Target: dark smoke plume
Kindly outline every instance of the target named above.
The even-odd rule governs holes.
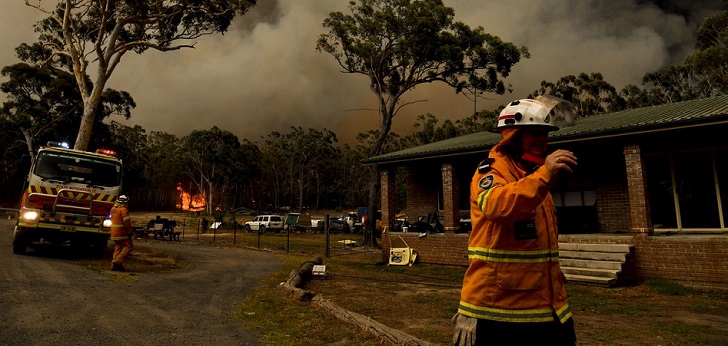
[[[315,40],[324,30],[321,23],[331,11],[347,12],[347,1],[333,0],[259,0],[256,8],[236,21],[228,34],[201,38],[195,49],[164,53],[149,52],[142,55],[127,54],[110,80],[109,87],[130,91],[138,105],[129,121],[118,120],[128,125],[138,124],[146,129],[184,135],[195,129],[223,128],[251,141],[258,141],[272,131],[288,131],[290,126],[325,128],[335,131],[343,142],[352,142],[357,133],[378,128],[377,111],[360,111],[364,108],[375,108],[375,100],[365,77],[339,73],[339,66],[332,57],[315,51]],[[473,27],[479,26],[503,39],[529,48],[532,58],[517,64],[508,80],[514,87],[514,94],[478,101],[477,109],[492,109],[512,99],[523,97],[537,88],[542,80],[554,81],[564,75],[599,72],[615,87],[620,88],[629,83],[638,84],[645,73],[679,63],[694,50],[694,32],[704,18],[726,8],[725,1],[568,0],[553,1],[535,0],[445,0],[445,4],[454,8],[456,19]],[[394,120],[394,131],[408,134],[417,115],[431,113],[439,119],[459,119],[473,113],[474,104],[446,86],[433,84],[420,87],[406,95],[406,101],[426,99],[430,101],[407,106]],[[43,17],[19,1],[4,1],[0,17],[0,67],[16,63],[13,50],[20,43],[36,40],[32,25]]]

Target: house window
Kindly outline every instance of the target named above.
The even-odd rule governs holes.
[[[682,228],[720,228],[720,222],[718,216],[717,201],[711,153],[683,153],[674,155],[675,187],[679,203],[679,210]]]
[[[722,205],[721,201],[728,197],[726,189],[728,182],[728,165],[724,162],[728,155],[725,151],[693,151],[689,152],[672,153],[651,157],[646,160],[650,204],[653,226],[656,230],[677,231],[705,231],[725,229],[724,219],[725,209]]]

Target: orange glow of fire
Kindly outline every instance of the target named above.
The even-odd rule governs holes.
[[[177,209],[185,211],[205,211],[206,201],[204,194],[200,193],[193,195],[186,191],[180,186],[178,184],[177,189],[180,194],[180,202],[176,204]]]

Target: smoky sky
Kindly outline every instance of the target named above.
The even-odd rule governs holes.
[[[331,11],[348,12],[346,0],[259,0],[257,6],[246,15],[236,19],[227,33],[199,38],[195,48],[164,53],[149,51],[141,55],[126,54],[110,79],[108,87],[130,92],[138,105],[129,120],[113,119],[127,125],[140,125],[148,131],[163,131],[182,136],[193,130],[204,130],[216,126],[252,141],[259,141],[273,131],[287,132],[291,126],[333,130],[342,142],[352,143],[356,134],[379,127],[375,95],[369,90],[366,76],[341,73],[338,63],[329,55],[315,51],[316,40],[325,30],[321,24]],[[728,6],[723,0],[704,1],[572,0],[551,1],[527,0],[445,0],[445,4],[455,9],[455,19],[474,27],[481,26],[488,32],[516,45],[528,47],[532,57],[517,63],[507,81],[513,86],[514,92],[503,96],[491,95],[476,104],[446,86],[435,84],[422,85],[405,95],[405,102],[428,100],[407,106],[395,117],[393,130],[401,134],[410,133],[417,115],[431,113],[441,120],[462,118],[471,114],[474,109],[492,109],[513,99],[522,98],[538,88],[541,80],[554,81],[563,76],[599,72],[615,87],[620,88],[628,84],[639,84],[643,75],[682,61],[694,50],[695,40],[694,33],[701,21]],[[0,0],[0,67],[18,62],[13,49],[23,42],[33,42],[36,38],[32,25],[44,16],[17,0]]]

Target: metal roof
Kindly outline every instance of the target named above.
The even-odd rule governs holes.
[[[655,132],[684,127],[704,126],[710,124],[728,122],[728,95],[713,97],[602,114],[580,118],[575,126],[568,127],[549,133],[550,143],[581,141],[599,138],[621,136],[644,132]],[[482,132],[461,136],[385,154],[362,160],[363,164],[379,164],[447,156],[459,155],[484,151],[488,150],[500,141],[501,137],[499,133]]]

